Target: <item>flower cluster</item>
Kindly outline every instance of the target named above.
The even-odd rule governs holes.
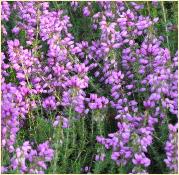
[[[61,116],[57,116],[53,124],[54,127],[58,126],[60,123],[62,126],[62,128],[68,128],[69,126],[69,120],[66,118]]]
[[[6,22],[10,20],[9,19],[11,12],[9,3],[5,1],[3,1],[1,6],[1,10],[2,22]],[[7,31],[3,23],[1,26],[1,28],[3,35],[7,36],[5,35],[7,35]]]
[[[20,170],[20,173],[43,174],[44,172],[43,170],[47,169],[47,165],[46,163],[52,160],[53,156],[53,151],[50,147],[49,149],[49,143],[47,142],[38,145],[37,149],[33,149],[29,142],[27,141],[23,143],[22,147],[18,147],[15,151],[15,155],[11,160],[11,165],[14,171],[15,170]],[[30,166],[28,166],[28,161],[30,162]]]
[[[100,109],[105,108],[109,101],[108,99],[104,97],[99,97],[98,99],[97,94],[90,94],[90,98],[86,98],[86,101],[88,101],[89,108],[93,110],[94,109]]]
[[[174,126],[170,124],[169,123],[168,129],[169,127],[169,134],[168,141],[166,143],[165,147],[167,158],[164,160],[168,168],[169,167],[173,172],[173,173],[177,173],[178,171],[178,144],[177,146],[178,139],[177,132],[178,128],[178,124],[177,124]]]
[[[1,13],[2,17],[2,20],[8,21],[9,20],[10,12],[11,14],[10,7],[10,6],[8,2],[4,1],[3,0],[1,7],[2,15]]]
[[[36,106],[36,102],[27,98],[29,94],[29,90],[28,88],[23,86],[21,87],[17,87],[10,83],[5,83],[3,78],[2,85],[2,95],[3,93],[2,100],[2,109],[1,113],[2,119],[1,118],[2,130],[2,146],[10,152],[14,152],[14,145],[16,141],[16,137],[18,130],[19,132],[20,125],[22,125],[23,121],[26,117],[26,114]]]
[[[40,32],[38,31],[37,31],[36,27],[38,24],[40,20],[40,16],[44,13],[46,13],[47,10],[49,6],[50,5],[46,2],[42,3],[28,2],[15,2],[13,5],[13,10],[14,10],[18,13],[18,17],[24,22],[21,22],[19,21],[16,26],[12,29],[12,32],[17,35],[22,30],[26,31],[26,37],[27,41],[25,42],[29,45],[32,45],[34,41],[36,36],[36,32]]]

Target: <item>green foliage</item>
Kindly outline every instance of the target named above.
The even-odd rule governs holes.
[[[6,78],[6,79],[7,82],[11,82],[17,84],[18,84],[18,81],[16,77],[16,73],[14,69],[11,67],[10,66],[7,70],[7,74],[8,72],[9,74]]]
[[[19,40],[21,44],[21,45],[25,47],[26,45],[26,32],[23,30],[21,30],[19,34]]]

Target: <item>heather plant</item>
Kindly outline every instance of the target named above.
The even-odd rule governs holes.
[[[154,173],[169,174],[178,172],[178,74],[177,27],[178,15],[177,2],[173,1],[168,2],[146,1],[135,2],[125,1],[68,1],[53,1],[49,2],[27,1],[17,1],[12,2],[1,1],[1,34],[2,38],[1,53],[1,142],[1,172],[15,174],[71,173],[115,173],[119,174]]]

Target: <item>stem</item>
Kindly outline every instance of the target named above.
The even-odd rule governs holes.
[[[37,53],[38,39],[39,32],[40,30],[39,29],[40,15],[40,9],[38,8],[40,8],[38,4],[37,9],[37,19],[36,17],[37,24],[36,33],[35,44],[34,48],[35,48],[34,54],[36,57]]]
[[[148,15],[151,16],[150,11],[150,6],[148,0],[147,3]],[[154,32],[154,30],[152,26],[149,27],[150,34],[153,34]]]
[[[57,167],[57,163],[59,159],[59,152],[60,154],[59,150],[61,149],[59,149],[61,145],[61,142],[60,144],[59,139],[62,133],[61,125],[61,123],[55,131],[53,135],[53,139],[56,140],[55,145],[55,154],[52,167],[53,171],[53,173],[56,173]]]
[[[73,148],[75,145],[75,139],[76,141],[75,137],[76,139],[75,134],[75,126],[74,122],[72,122],[72,126],[73,134]]]
[[[161,1],[162,10],[163,12],[163,16],[165,24],[166,37],[167,41],[168,48],[169,48],[169,44],[168,31],[167,24],[166,13],[164,5],[164,3],[165,2]]]
[[[94,120],[93,118],[94,112],[92,112],[92,118],[91,116],[92,124],[92,138],[93,140],[94,130],[94,125],[93,127],[94,123],[93,119]]]
[[[66,169],[67,161],[67,156],[69,141],[69,137],[70,131],[68,128],[67,133],[67,137],[65,146],[65,150],[63,162],[63,166],[61,166],[65,169]],[[68,112],[69,116],[69,120],[71,121],[72,117],[72,107],[70,107]]]

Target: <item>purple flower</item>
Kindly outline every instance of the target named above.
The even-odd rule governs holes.
[[[146,158],[144,154],[145,153],[139,154],[136,153],[134,156],[134,159],[131,161],[136,165],[144,165],[142,166],[148,167],[150,164],[150,159]]]
[[[42,106],[46,109],[50,109],[55,110],[57,108],[57,104],[56,100],[54,96],[50,96],[46,98],[45,98],[42,104]]]

